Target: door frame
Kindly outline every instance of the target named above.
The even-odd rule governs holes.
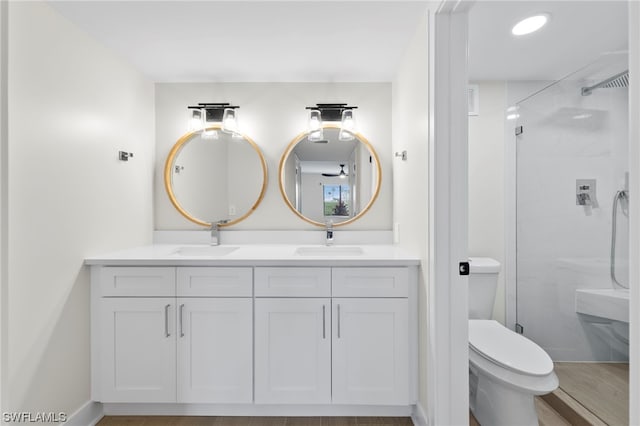
[[[629,160],[630,228],[629,247],[630,311],[630,386],[629,401],[640,400],[640,209],[636,201],[640,199],[640,80],[631,78],[629,86]],[[461,418],[455,417],[458,421],[443,421],[448,418],[436,412],[448,409],[450,413],[460,410],[462,405],[451,399],[463,394],[463,384],[452,380],[450,388],[440,383],[441,378],[430,378],[429,389],[434,393],[448,390],[436,406],[431,407],[431,400],[435,396],[430,396],[430,410],[435,409],[437,418],[442,420],[431,424],[463,424]],[[640,28],[636,25],[640,18],[640,2],[628,0],[629,12],[629,67],[631,75],[640,76]],[[438,164],[441,170],[432,172],[431,178],[436,180],[435,189],[445,190],[451,182],[458,180],[457,190],[461,190],[463,182],[459,182],[463,176],[450,159]],[[447,59],[460,54],[467,49],[466,43],[467,33],[465,20],[464,27],[464,41],[438,33],[434,45],[440,48],[451,48],[450,55],[442,58],[437,55],[431,55],[432,63],[430,67],[434,68],[433,60]],[[443,100],[436,96],[437,100],[431,109],[432,112],[435,106],[446,111],[443,115],[435,115],[434,126],[447,126],[447,119],[451,119],[454,127],[462,128],[466,129],[467,117],[461,118],[460,112],[447,114],[447,108],[451,106],[447,99]],[[466,306],[468,296],[465,289],[451,292],[452,299],[430,299],[430,310],[436,309],[439,302],[446,302],[452,317],[458,308],[455,296],[464,296]],[[457,2],[453,0],[444,0],[441,4],[441,10],[436,15],[436,22],[447,14],[447,8],[465,15],[472,6],[473,1],[469,2],[463,10],[456,10]],[[459,358],[448,363],[444,361],[434,363],[434,368],[442,368],[453,377],[455,367],[466,373],[467,365],[463,365]],[[440,76],[437,80],[439,85],[444,85],[453,93],[460,89],[459,77]],[[444,217],[433,216],[432,222],[448,228],[459,220],[458,225],[466,230],[467,222],[462,223],[462,217],[452,216],[453,224]],[[630,403],[629,424],[640,424],[640,405]],[[508,251],[515,249],[515,244],[511,241],[513,230],[507,229],[505,247],[507,259],[516,254]],[[431,262],[435,262],[442,270],[454,259],[443,257],[434,259],[436,251],[432,251]],[[515,323],[515,307],[510,311],[507,305],[506,315],[507,325]],[[435,339],[430,337],[431,345],[447,344],[447,339],[437,335]],[[430,273],[431,287],[439,277],[446,277],[441,271],[434,276]],[[440,250],[448,248],[436,242],[429,250]],[[451,140],[460,150],[463,143],[460,137]],[[460,244],[460,236],[452,235],[451,245]],[[507,271],[507,280],[515,279],[515,271]],[[508,196],[505,200],[505,208],[513,207]],[[515,227],[515,216],[505,226]],[[452,347],[444,350],[445,354],[453,355]],[[434,213],[432,202],[430,198],[430,214]],[[448,213],[454,213],[448,205],[442,210],[450,209]],[[433,193],[432,198],[438,199],[438,194]],[[430,233],[430,240],[433,241],[435,235]],[[436,86],[431,84],[431,94]],[[504,219],[509,220],[511,215],[507,214]],[[506,183],[507,194],[511,189]],[[430,346],[435,353],[437,346]],[[463,26],[460,21],[453,25]],[[444,169],[449,173],[443,177]],[[460,394],[452,393],[456,388]],[[468,171],[463,171],[465,179]],[[468,384],[466,384],[466,394],[468,394]],[[465,138],[464,143],[465,150],[467,142]],[[432,159],[432,171],[435,166]],[[442,407],[437,406],[440,401]],[[431,325],[428,331],[432,332]],[[460,339],[455,339],[458,344]],[[431,227],[430,232],[435,231]]]
[[[0,412],[5,412],[8,405],[8,340],[9,336],[8,315],[8,216],[8,32],[8,2],[0,0]]]
[[[640,74],[640,29],[637,24],[640,19],[640,3],[633,1],[629,1],[629,58],[630,74],[636,78],[630,78],[629,91],[629,174],[629,197],[630,201],[629,218],[629,241],[630,247],[629,251],[630,305],[630,401],[638,401],[640,397],[640,260],[640,209],[637,201],[640,197],[640,83],[637,78]],[[630,424],[640,424],[640,407],[636,404],[630,404]]]
[[[468,279],[459,274],[459,262],[467,261],[468,241],[467,219],[468,213],[468,163],[467,40],[467,13],[474,1],[443,0],[429,20],[429,109],[430,113],[429,146],[429,264],[427,296],[429,302],[427,371],[428,377],[427,413],[429,424],[440,425],[452,425],[469,424],[468,355]]]
[[[461,91],[466,90],[467,14],[474,1],[443,0],[429,22],[430,54],[429,85],[430,121],[434,124],[430,129],[430,186],[429,209],[430,218],[429,239],[429,319],[428,390],[428,415],[430,424],[466,424],[468,413],[468,355],[466,350],[468,335],[467,327],[462,325],[462,318],[466,321],[468,297],[465,280],[461,279],[454,268],[457,259],[466,258],[467,222],[466,200],[448,195],[467,191],[467,170],[462,170],[454,159],[467,151],[467,113],[461,111]],[[640,81],[631,79],[629,87],[630,110],[629,127],[630,146],[629,159],[630,185],[630,361],[630,402],[640,399],[640,212],[634,201],[640,199]],[[635,25],[640,19],[640,2],[629,1],[629,62],[631,75],[640,75],[640,29]],[[630,404],[630,424],[640,424],[640,405]],[[464,206],[464,215],[455,210]],[[446,94],[458,94],[452,98]]]

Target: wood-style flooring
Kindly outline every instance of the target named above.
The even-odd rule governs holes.
[[[560,381],[560,388],[606,424],[615,426],[628,424],[629,396],[629,364],[611,363],[581,363],[557,362],[554,367]],[[409,417],[221,417],[144,416],[107,416],[100,421],[97,426],[409,426],[414,425]],[[536,408],[539,418],[540,426],[563,426],[571,424],[542,399],[536,397]],[[474,417],[470,413],[470,426],[480,426]]]
[[[214,417],[196,416],[106,416],[96,426],[409,426],[414,425],[409,417],[241,417],[226,417],[220,416]]]
[[[550,406],[544,401],[537,397],[535,399],[536,411],[538,415],[539,425],[542,426],[572,426],[570,422],[569,422],[558,413]],[[470,412],[469,426],[481,426]]]
[[[629,402],[629,365],[625,363],[589,363],[555,362],[555,370],[560,382],[560,388],[575,400],[605,423],[612,426],[624,425],[628,424]]]

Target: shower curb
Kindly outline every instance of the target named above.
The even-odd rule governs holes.
[[[574,426],[608,426],[607,424],[581,404],[560,388],[551,393],[540,397],[557,412]]]

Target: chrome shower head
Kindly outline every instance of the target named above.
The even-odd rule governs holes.
[[[630,71],[626,70],[607,79],[595,85],[588,87],[583,87],[581,91],[582,95],[586,96],[591,94],[593,90],[600,88],[624,88],[628,87],[629,83],[629,72]]]

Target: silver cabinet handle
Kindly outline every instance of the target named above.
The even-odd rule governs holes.
[[[341,331],[340,312],[340,306],[338,303],[337,308],[337,337],[340,338],[341,336]]]
[[[179,321],[180,333],[180,337],[184,337],[183,324],[183,320],[184,304],[181,304],[179,310]]]
[[[169,328],[169,324],[168,312],[170,305],[171,304],[167,304],[164,309],[165,319],[165,337],[170,337]]]
[[[323,335],[323,339],[326,339],[326,329],[325,312],[325,305],[323,305],[322,309],[322,313],[323,329],[322,327]]]

